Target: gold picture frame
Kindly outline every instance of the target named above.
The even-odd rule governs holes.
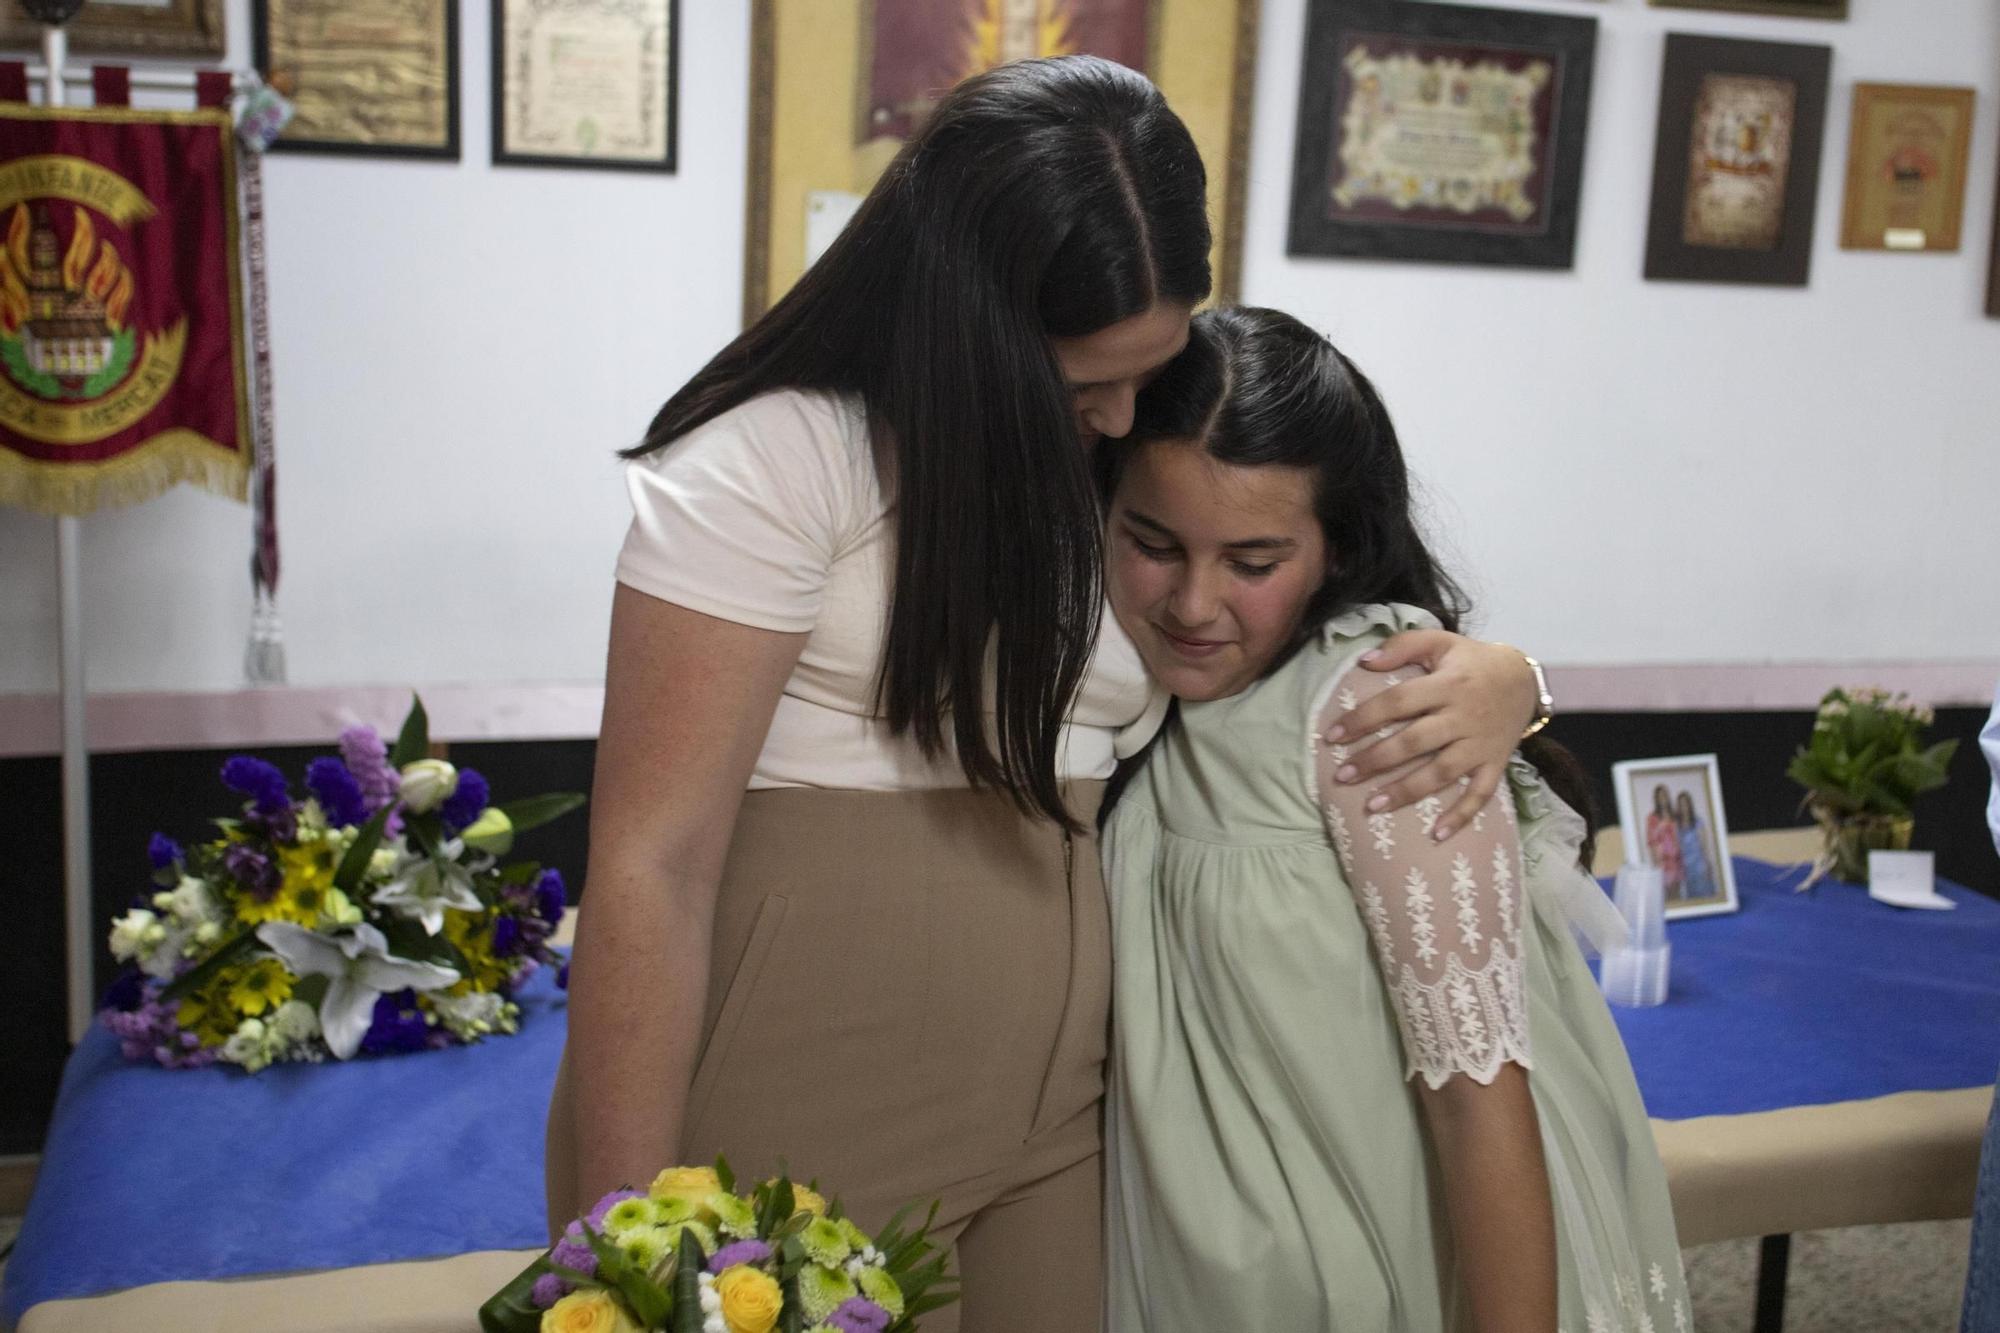
[[[193,55],[221,56],[226,47],[224,0],[92,0],[64,25],[70,49],[80,53],[121,53],[162,56]],[[0,46],[15,49],[39,46],[44,26],[26,15],[17,0],[0,2]]]
[[[1840,242],[1842,249],[1951,252],[1960,247],[1976,90],[1969,87],[1857,83],[1854,88]]]
[[[743,315],[746,326],[762,314],[805,270],[809,207],[816,192],[866,193],[899,146],[890,138],[856,142],[866,120],[870,89],[869,35],[875,18],[875,0],[753,0],[750,129]],[[1216,301],[1233,301],[1239,289],[1259,0],[1144,0],[1148,72],[1187,125],[1209,170],[1210,213],[1216,224],[1211,260]],[[963,0],[968,16],[981,0]]]

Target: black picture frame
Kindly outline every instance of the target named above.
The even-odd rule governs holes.
[[[1411,0],[1311,0],[1297,115],[1287,254],[1302,256],[1328,256],[1561,269],[1572,268],[1598,19],[1593,17],[1415,2]],[[1381,40],[1388,47],[1463,48],[1542,56],[1555,66],[1537,172],[1538,221],[1533,227],[1497,226],[1487,221],[1368,219],[1333,217],[1326,201],[1334,187],[1337,123],[1345,81],[1341,53],[1362,37]]]
[[[1809,278],[1832,48],[1825,45],[1757,41],[1670,32],[1665,40],[1644,273],[1646,280],[1686,281],[1805,286]],[[1688,244],[1684,239],[1688,170],[1697,101],[1705,79],[1714,74],[1774,77],[1791,81],[1796,89],[1793,132],[1777,242],[1771,249],[1736,249]]]
[[[270,145],[271,151],[348,156],[399,158],[438,161],[457,161],[461,159],[461,78],[459,0],[438,0],[444,7],[446,46],[446,138],[439,144],[380,143],[363,140],[303,138],[286,132]],[[251,13],[254,61],[260,76],[269,81],[272,75],[270,49],[272,0],[251,0]]]
[[[2000,183],[1996,183],[1995,206],[1989,256],[1989,271],[1985,310],[1987,316],[2000,320]]]
[[[1653,7],[1679,8],[1806,18],[1841,22],[1848,18],[1849,0],[1648,0]]]
[[[588,156],[513,152],[506,149],[505,104],[508,88],[506,38],[509,29],[506,12],[509,0],[491,0],[491,161],[494,165],[644,172],[674,174],[677,170],[679,115],[679,64],[681,29],[679,0],[667,0],[667,43],[664,92],[666,109],[665,152],[662,160],[626,160]]]

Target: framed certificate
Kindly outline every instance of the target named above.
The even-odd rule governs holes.
[[[1906,251],[1956,251],[1959,247],[1975,95],[1973,88],[1856,83],[1854,93],[1840,243],[1843,249],[1882,249]]]
[[[223,0],[91,0],[64,26],[71,50],[82,53],[125,53],[162,56],[221,55],[227,43]],[[0,45],[12,48],[36,47],[41,41],[42,25],[29,17],[17,0],[0,1]]]
[[[1287,253],[1556,268],[1572,264],[1597,19],[1534,12],[1421,3],[1384,6],[1359,0],[1314,0],[1309,17],[1296,135]]]
[[[677,0],[492,0],[493,52],[492,160],[497,164],[585,167],[673,172],[676,165]]]
[[[1830,55],[1827,46],[1743,41],[1675,33],[1666,41],[1644,274],[1645,278],[1804,286],[1808,278]]]
[[[747,324],[785,293],[839,227],[943,92],[963,78],[1010,59],[1078,53],[1097,54],[1143,71],[1157,84],[1188,128],[1207,166],[1216,300],[1234,300],[1240,276],[1250,108],[1256,52],[1257,0],[884,0],[753,0],[750,152],[744,302]]]
[[[265,80],[294,100],[297,112],[273,146],[284,150],[432,158],[456,160],[460,157],[458,19],[457,0],[251,0],[256,63]]]

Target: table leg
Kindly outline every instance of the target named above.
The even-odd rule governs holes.
[[[1753,1333],[1782,1333],[1791,1241],[1789,1233],[1763,1236],[1760,1246]]]

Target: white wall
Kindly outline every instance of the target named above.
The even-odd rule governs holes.
[[[1382,385],[1491,631],[1565,664],[2000,658],[2000,323],[1979,314],[1992,216],[2000,85],[2000,9],[1989,0],[1853,0],[1854,19],[1836,24],[1651,9],[1634,0],[1560,5],[1601,19],[1576,270],[1556,273],[1284,257],[1283,242],[1305,0],[1265,0],[1244,296],[1286,307],[1331,332]],[[680,172],[672,177],[488,167],[488,6],[462,3],[464,160],[452,165],[274,155],[267,165],[286,628],[292,681],[315,686],[596,680],[624,504],[610,450],[635,438],[659,400],[735,330],[739,305],[748,32],[741,0],[682,3]],[[1836,47],[1811,286],[1802,290],[1645,283],[1639,280],[1663,30],[1830,42]],[[248,510],[185,488],[149,504],[84,520],[85,659],[94,691],[223,690],[237,685],[248,610]],[[1835,246],[1850,89],[1856,79],[1974,84],[1980,93],[1963,252],[1945,257],[1842,253]],[[53,521],[0,509],[0,695],[54,689]],[[230,0],[234,62],[248,62],[247,4]]]
[[[1829,22],[1648,7],[1637,0],[1506,6],[1599,18],[1575,269],[1559,272],[1290,257],[1283,254],[1306,0],[1265,0],[1244,299],[1286,307],[1332,335],[1381,386],[1491,632],[1563,663],[2000,658],[2000,321],[1983,317],[2000,116],[2000,7],[1991,0],[1851,0],[1851,20]],[[1665,31],[1830,44],[1834,47],[1810,283],[1805,289],[1648,282],[1641,278]],[[1842,251],[1837,246],[1852,88],[1856,81],[1973,85],[1978,91],[1962,251],[1940,255]]]

